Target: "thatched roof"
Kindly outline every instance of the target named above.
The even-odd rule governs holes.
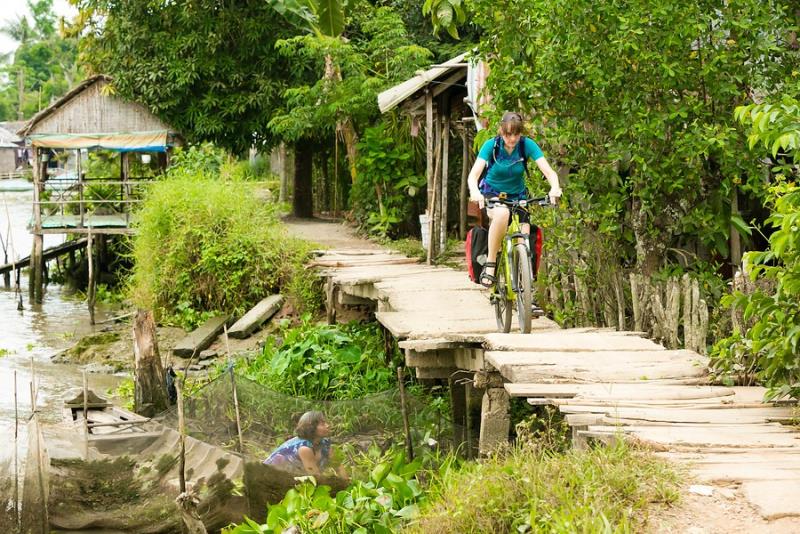
[[[91,145],[93,138],[111,139],[119,136],[150,137],[156,134],[164,138],[177,137],[175,130],[161,120],[141,104],[126,100],[113,94],[110,86],[111,78],[105,75],[96,75],[83,81],[51,105],[37,114],[19,130],[18,134],[31,140],[34,145],[39,144],[43,146],[46,138],[49,146],[54,147],[53,143],[65,142],[62,148],[76,148]]]

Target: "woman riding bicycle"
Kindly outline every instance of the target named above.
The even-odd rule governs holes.
[[[508,112],[503,115],[498,132],[500,138],[496,140],[499,146],[495,149],[496,138],[487,140],[482,146],[468,177],[471,201],[476,201],[482,209],[486,203],[490,224],[488,239],[488,257],[494,261],[487,261],[479,278],[480,284],[490,288],[495,282],[496,257],[509,224],[510,216],[508,206],[489,202],[502,197],[512,201],[528,197],[525,183],[526,159],[532,159],[546,178],[550,186],[549,196],[552,203],[556,203],[561,194],[558,176],[546,160],[540,148],[531,138],[522,136],[523,130],[522,118],[517,112]],[[526,233],[530,232],[529,216],[526,212],[520,214],[521,230]],[[479,187],[478,180],[488,164],[489,169]],[[525,140],[524,153],[520,148],[520,139]]]

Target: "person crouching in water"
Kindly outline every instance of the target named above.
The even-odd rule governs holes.
[[[278,446],[263,463],[277,467],[283,470],[308,474],[306,475],[320,476],[330,461],[331,443],[328,437],[330,433],[330,427],[321,411],[308,411],[301,416],[295,428],[295,436]]]

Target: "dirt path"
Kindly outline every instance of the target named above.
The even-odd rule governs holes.
[[[287,217],[283,221],[290,235],[319,244],[321,248],[341,250],[381,250],[383,247],[367,239],[357,236],[354,229],[344,222],[322,219],[302,219]]]

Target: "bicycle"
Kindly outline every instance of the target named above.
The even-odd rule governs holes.
[[[519,327],[522,333],[529,333],[531,329],[533,296],[532,298],[533,267],[530,251],[530,235],[522,232],[519,214],[531,205],[549,206],[549,197],[531,199],[509,200],[503,198],[487,200],[487,208],[501,204],[507,206],[510,211],[509,224],[496,260],[495,278],[496,282],[491,290],[490,299],[494,307],[498,328],[506,334],[511,330],[512,305],[516,303]]]

